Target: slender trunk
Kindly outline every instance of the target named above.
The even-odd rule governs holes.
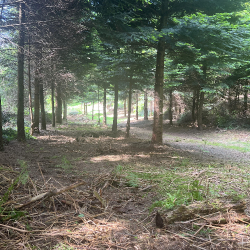
[[[199,105],[198,114],[198,130],[202,130],[203,129],[202,124],[202,113],[203,109],[204,97],[204,92],[202,91],[200,91]]]
[[[164,73],[164,67],[165,47],[165,43],[164,39],[160,39],[158,43],[157,54],[156,73],[155,77],[156,79],[155,83],[154,96],[154,122],[153,126],[152,143],[157,144],[162,144],[163,124],[163,93]]]
[[[199,110],[200,96],[200,89],[197,89],[196,92],[196,119],[198,123],[198,116]]]
[[[151,99],[150,104],[150,116],[153,116],[153,108],[154,110],[153,105],[153,101]]]
[[[173,101],[172,90],[172,88],[169,93],[169,115],[170,125],[173,125],[173,119],[172,108],[173,104],[172,106]]]
[[[56,92],[56,123],[61,124],[62,124],[62,99],[61,86],[60,82],[57,83]]]
[[[38,60],[39,60],[36,56],[36,66],[34,82],[35,87],[34,96],[34,118],[33,127],[33,131],[39,133],[39,90],[40,78],[39,69],[39,65]]]
[[[55,109],[54,100],[55,92],[54,94],[55,79],[52,79],[51,86],[51,97],[52,113],[52,127],[55,127]]]
[[[126,97],[124,100],[124,115],[126,118],[127,113],[126,115],[127,111],[126,108],[127,104]]]
[[[86,115],[86,103],[84,103],[84,113],[82,114]]]
[[[136,120],[140,119],[139,118],[139,113],[138,115],[139,111],[139,104],[138,106],[139,99],[139,95],[137,91],[136,96]]]
[[[203,105],[204,103],[204,91],[199,91],[200,93],[199,102],[198,117],[198,129],[201,130],[203,129],[202,122]],[[207,66],[203,64],[203,76],[204,86],[206,83],[206,76]]]
[[[88,114],[88,110],[87,109],[88,105],[89,104],[85,103],[85,111],[84,112],[87,117]]]
[[[107,90],[106,92],[106,87],[104,83],[104,88],[103,103],[103,125],[106,126],[107,124],[107,120],[106,117],[107,119],[106,110],[106,94]]]
[[[127,119],[126,132],[126,138],[129,138],[130,134],[130,124],[131,112],[132,96],[132,74],[130,77],[129,87],[129,91],[128,106],[128,115]]]
[[[144,120],[148,120],[148,102],[147,89],[145,89],[144,94]]]
[[[0,98],[0,151],[3,151],[4,149],[3,143],[2,130],[2,115],[1,100],[1,95]]]
[[[99,83],[98,85],[98,125],[100,125],[100,106],[99,93]]]
[[[192,118],[193,124],[195,124],[196,118],[195,112],[196,108],[196,92],[194,89],[193,93],[192,104]]]
[[[94,120],[94,100],[92,103],[92,120]]]
[[[66,121],[67,121],[67,102],[64,98],[63,100],[63,120]]]
[[[25,3],[21,2],[19,4],[19,29],[18,50],[18,104],[17,125],[17,137],[18,141],[24,141],[25,139],[24,118],[24,48],[25,32],[25,28],[23,24],[25,21]]]
[[[41,115],[41,128],[42,130],[46,130],[46,117],[44,105],[44,97],[43,88],[43,84],[40,84],[39,87],[39,95],[40,99]]]
[[[114,112],[113,119],[112,132],[115,132],[116,134],[117,130],[117,126],[118,110],[118,83],[115,83],[115,90],[114,105]]]
[[[32,102],[32,98],[31,81],[31,70],[30,49],[30,38],[29,38],[28,55],[29,55],[28,60],[28,82],[29,98],[29,109],[31,124],[31,128],[30,132],[32,136],[34,132],[33,127],[33,113]]]
[[[243,114],[245,118],[247,114],[248,107],[247,102],[248,104],[248,91],[246,88],[244,91],[244,101]]]

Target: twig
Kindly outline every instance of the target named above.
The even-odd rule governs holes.
[[[21,208],[35,202],[36,201],[43,199],[46,199],[56,195],[58,195],[64,192],[68,191],[77,187],[81,185],[83,185],[86,183],[84,182],[79,182],[81,183],[74,184],[65,188],[59,189],[61,190],[56,190],[56,189],[48,191],[49,192],[43,193],[41,194],[31,198],[30,201],[24,204],[19,205],[15,207],[17,209]]]
[[[22,233],[26,233],[39,232],[43,232],[43,230],[36,230],[30,231],[21,229],[6,225],[2,224],[0,224],[1,227],[3,227],[11,229]]]

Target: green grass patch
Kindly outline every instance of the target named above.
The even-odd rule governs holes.
[[[150,186],[152,185],[156,194],[154,199],[149,207],[149,211],[153,211],[154,208],[159,207],[166,209],[172,209],[183,204],[186,205],[196,201],[202,201],[206,200],[211,201],[222,198],[226,198],[234,202],[244,199],[250,186],[250,176],[247,167],[226,167],[220,164],[216,165],[206,165],[206,166],[193,163],[191,160],[181,158],[167,170],[165,167],[153,168],[149,165],[140,164],[140,166],[136,165],[123,166],[119,165],[114,171],[114,174],[121,179],[121,185],[142,189],[146,186]]]

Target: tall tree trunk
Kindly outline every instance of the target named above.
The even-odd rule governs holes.
[[[85,109],[85,111],[84,112],[86,116],[88,115],[88,111],[87,107],[88,109],[88,104],[86,102],[84,107]]]
[[[62,96],[61,89],[61,85],[58,81],[56,89],[56,121],[58,124],[62,124]]]
[[[165,47],[165,43],[164,39],[161,38],[158,43],[157,52],[156,73],[155,78],[156,78],[155,82],[154,95],[154,122],[153,126],[152,143],[157,144],[162,144],[163,124],[163,93],[164,73],[164,67]]]
[[[202,91],[200,91],[199,103],[198,116],[198,130],[202,130],[203,129],[202,122],[203,105],[204,103],[204,92]],[[204,63],[203,66],[203,76],[204,86],[206,83],[206,75],[207,67]]]
[[[52,79],[51,86],[51,96],[52,112],[52,127],[55,127],[55,107],[54,102],[55,96],[54,98],[55,94],[55,79],[56,78]]]
[[[172,89],[170,89],[169,96],[169,115],[170,125],[173,125],[173,115],[172,111],[173,105],[172,106],[173,102]]]
[[[129,138],[130,134],[130,126],[131,112],[132,96],[132,74],[130,77],[129,87],[129,91],[128,106],[128,114],[126,128],[126,138]]]
[[[115,87],[114,85],[115,90],[114,105],[114,112],[113,119],[112,132],[115,132],[116,134],[117,130],[117,126],[118,110],[118,83],[115,83]]]
[[[192,104],[192,119],[194,125],[196,121],[196,111],[195,113],[196,107],[196,92],[194,89],[193,93]]]
[[[19,6],[19,29],[18,50],[18,104],[17,125],[17,137],[18,141],[24,141],[25,139],[24,118],[24,50],[25,32],[25,28],[23,23],[25,22],[25,3],[20,1]]]
[[[31,61],[30,56],[31,58],[30,51],[30,39],[29,37],[28,53],[28,82],[29,98],[29,109],[31,124],[31,128],[30,132],[32,136],[34,132],[33,119],[33,113],[32,102],[32,98],[31,81]]]
[[[196,119],[198,123],[198,116],[199,110],[200,96],[200,89],[199,87],[196,91]]]
[[[39,133],[39,87],[41,79],[40,80],[39,63],[39,58],[38,54],[40,53],[37,53],[36,56],[36,63],[35,68],[36,66],[35,72],[34,83],[35,87],[34,96],[34,115],[33,130],[34,132]]]
[[[44,103],[44,97],[43,84],[40,84],[39,87],[39,96],[40,100],[41,114],[41,128],[42,130],[46,130],[46,117]]]
[[[104,88],[103,103],[103,125],[106,126],[107,125],[107,121],[106,106],[106,97],[107,89],[106,91],[106,86],[104,83]]]
[[[100,125],[100,105],[99,92],[99,83],[98,85],[98,125]]]
[[[66,121],[67,121],[67,100],[65,99],[63,99],[63,120]]]
[[[145,89],[144,92],[144,120],[148,120],[148,102],[147,89]]]
[[[139,99],[139,95],[137,91],[136,96],[136,120],[140,119],[139,118],[139,103],[138,105]]]
[[[198,130],[202,130],[203,129],[202,124],[202,114],[203,110],[204,96],[204,92],[202,91],[200,91],[199,105],[198,114]]]
[[[94,100],[92,103],[92,120],[94,120]]]
[[[150,116],[153,116],[154,112],[153,114],[153,108],[154,110],[153,105],[153,101],[151,99],[150,104]]]
[[[244,101],[243,114],[245,118],[247,116],[248,104],[247,106],[248,102],[248,91],[246,88],[244,91]]]
[[[3,143],[2,130],[2,115],[1,100],[1,95],[0,98],[0,151],[3,151],[4,149]]]
[[[124,115],[126,118],[127,112],[126,108],[127,104],[127,98],[125,98],[124,101]]]

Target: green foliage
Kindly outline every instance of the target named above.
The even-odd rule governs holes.
[[[125,178],[127,179],[126,184],[127,186],[132,187],[139,187],[139,181],[138,176],[134,173],[128,173],[126,177]]]
[[[64,169],[66,171],[70,171],[73,167],[70,162],[66,157],[67,156],[63,156],[61,162],[62,160],[62,163],[58,165],[56,165],[56,167]]]
[[[3,137],[7,142],[8,140],[8,142],[13,140],[17,138],[17,132],[16,128],[5,128],[7,129],[3,129]],[[36,139],[36,137],[32,136],[30,133],[30,127],[25,127],[25,135],[26,139]]]
[[[7,210],[5,209],[7,208],[3,207],[3,204],[7,202],[9,198],[9,196],[13,191],[15,187],[19,182],[24,185],[28,182],[29,176],[29,174],[27,164],[25,161],[19,161],[21,171],[19,175],[13,182],[9,187],[2,197],[0,199],[0,210],[1,220],[16,219],[17,219],[25,215],[26,213],[22,211],[11,210]]]

